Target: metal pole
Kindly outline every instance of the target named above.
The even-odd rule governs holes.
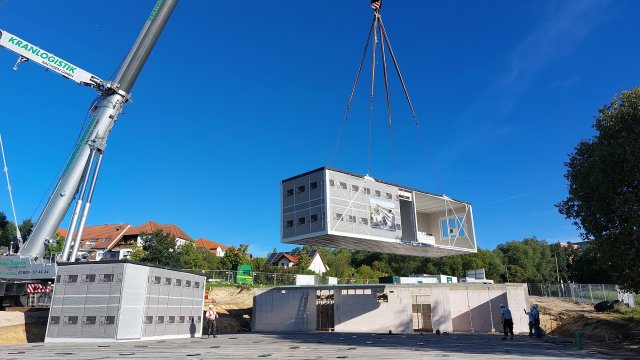
[[[558,266],[557,251],[554,251],[556,267],[557,277],[558,285],[560,282],[559,270]]]
[[[78,251],[86,221],[91,204],[92,198],[96,183],[101,164],[103,153],[100,153],[98,157],[97,163],[94,169],[92,179],[87,198],[82,215],[71,255],[69,261],[75,261]]]
[[[73,213],[69,228],[62,252],[60,261],[66,262],[68,259],[69,252],[71,248],[79,214],[81,209],[88,180],[95,155],[95,150],[91,151],[90,159],[86,162],[82,183],[81,188]]]
[[[2,154],[3,164],[3,168],[6,177],[7,187],[9,194],[14,220],[18,245],[20,248],[22,245],[22,238],[19,227],[16,213],[9,179],[8,170],[4,151],[3,142],[0,134],[0,149]],[[13,240],[10,245],[9,252],[11,254],[13,254]]]

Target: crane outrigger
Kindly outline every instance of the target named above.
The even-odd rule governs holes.
[[[57,262],[75,261],[76,259],[105,149],[108,136],[125,105],[131,100],[130,92],[154,45],[177,4],[178,0],[158,0],[113,80],[106,81],[55,55],[4,30],[0,30],[0,46],[20,55],[13,69],[17,70],[19,65],[27,61],[32,61],[75,82],[92,88],[98,91],[98,95],[90,107],[91,118],[84,132],[76,144],[75,148],[55,188],[51,194],[28,239],[19,249],[16,255],[0,256],[0,299],[4,305],[18,304],[24,306],[29,293],[28,284],[47,285],[54,282]],[[53,257],[45,258],[45,251],[69,209],[75,197],[76,201],[62,253]]]

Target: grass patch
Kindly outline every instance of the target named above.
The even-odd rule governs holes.
[[[612,313],[613,313],[615,317],[628,322],[632,322],[640,325],[640,307],[636,307],[632,309],[625,306],[621,306],[614,309]]]

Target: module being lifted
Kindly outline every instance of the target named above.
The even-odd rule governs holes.
[[[471,205],[463,201],[412,189],[327,167],[323,167],[282,181],[281,242],[287,243],[322,246],[408,255],[436,257],[477,252]]]

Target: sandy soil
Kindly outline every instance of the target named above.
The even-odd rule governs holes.
[[[213,303],[217,312],[220,316],[218,322],[218,328],[221,333],[229,333],[249,330],[250,325],[250,321],[252,313],[253,301],[253,290],[249,290],[232,287],[215,287],[210,289],[207,302],[205,301],[205,311],[208,307],[209,303]]]
[[[0,344],[19,344],[33,342],[43,342],[46,330],[46,323],[48,316],[48,310],[35,309],[31,310],[27,308],[12,308],[11,311],[0,311]]]
[[[566,341],[575,343],[576,333],[581,333],[584,340],[585,348],[624,359],[640,359],[640,327],[616,318],[611,313],[596,313],[592,306],[556,298],[536,297],[530,297],[531,302],[539,304],[541,313],[541,326],[551,335],[565,337]]]

